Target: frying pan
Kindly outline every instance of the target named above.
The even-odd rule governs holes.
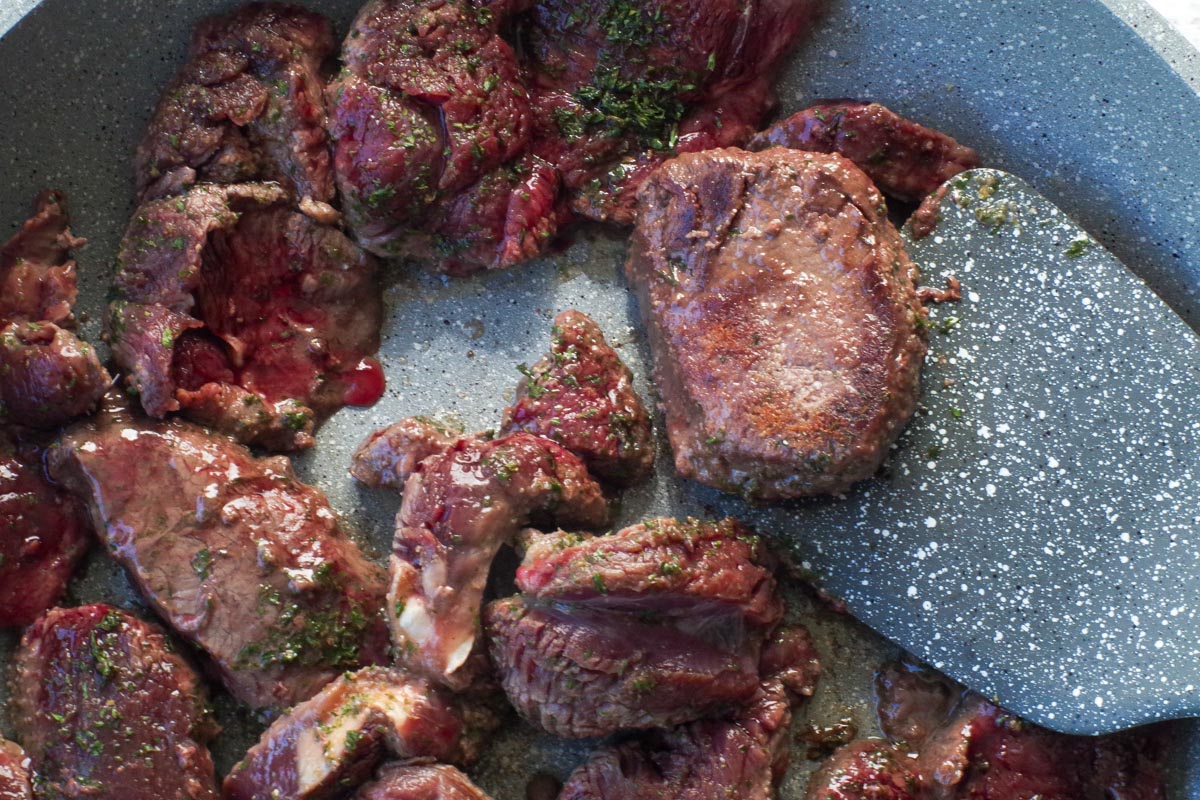
[[[830,14],[797,55],[779,89],[785,112],[820,97],[868,96],[980,148],[986,162],[1024,177],[1076,219],[1164,297],[1194,327],[1200,326],[1200,248],[1194,203],[1200,181],[1200,69],[1195,54],[1139,3],[1081,1],[1071,3],[950,1],[919,7],[897,0],[833,0]],[[9,117],[0,133],[1,219],[16,225],[36,190],[55,185],[70,193],[77,231],[92,241],[80,258],[83,331],[95,341],[117,242],[131,208],[130,156],[159,90],[180,63],[188,33],[196,18],[237,5],[223,0],[46,0],[0,42],[0,103]],[[382,353],[391,386],[374,409],[341,411],[320,433],[316,450],[297,460],[302,475],[324,488],[376,555],[386,552],[395,498],[355,488],[344,472],[351,450],[368,430],[406,414],[428,412],[456,418],[469,428],[492,426],[517,378],[515,365],[543,351],[552,313],[573,306],[592,314],[619,344],[646,392],[647,354],[618,270],[626,247],[620,236],[585,228],[565,252],[513,272],[453,284],[398,269],[387,291],[389,314]],[[869,734],[869,667],[894,652],[886,642],[815,607],[798,593],[796,604],[812,615],[829,675],[808,713],[818,723],[850,715]],[[524,778],[538,769],[563,775],[588,752],[588,744],[561,744],[514,726],[481,766],[481,782],[499,798],[519,798]],[[711,513],[724,501],[663,473],[623,498],[622,523],[656,513]],[[833,595],[852,596],[863,580],[851,571],[822,572],[819,530],[771,530]],[[122,576],[103,557],[92,557],[67,602],[102,599],[136,607],[138,600]],[[1179,726],[1174,798],[1200,798],[1200,735],[1191,724]],[[906,588],[880,573],[871,579],[875,600],[851,599],[851,611],[876,624],[902,614]],[[946,659],[942,668],[1006,699],[1022,696],[1021,668],[980,676],[968,662]],[[223,701],[219,711],[228,731],[217,751],[220,766],[227,767],[257,732],[257,723]],[[345,28],[359,0],[325,0],[319,7]],[[800,798],[808,765],[799,752],[782,796]],[[1066,655],[1050,637],[1035,657],[1052,664]],[[1083,580],[1062,564],[1061,584]],[[15,640],[6,633],[0,652],[2,662]],[[954,337],[934,341],[933,357]]]

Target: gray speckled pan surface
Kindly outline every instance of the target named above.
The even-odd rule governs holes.
[[[1025,177],[1116,253],[1193,325],[1200,328],[1200,211],[1200,65],[1195,54],[1139,4],[1109,0],[1119,17],[1099,2],[949,0],[923,4],[834,0],[832,12],[794,61],[779,91],[785,111],[818,97],[867,96],[948,131],[980,149],[987,163]],[[77,231],[92,241],[80,257],[86,333],[95,337],[117,239],[131,209],[129,159],[147,113],[181,58],[188,30],[197,17],[237,4],[191,0],[46,0],[0,42],[0,107],[7,111],[0,133],[0,219],[9,231],[23,216],[38,189],[54,185],[70,192]],[[342,412],[322,430],[316,452],[299,460],[301,472],[323,487],[377,555],[386,549],[395,500],[354,488],[344,471],[350,451],[366,431],[402,415],[427,411],[455,417],[470,427],[492,426],[517,377],[514,367],[543,351],[552,313],[572,305],[593,314],[619,344],[646,390],[646,353],[618,270],[626,245],[616,236],[585,230],[565,253],[516,272],[448,285],[426,277],[401,277],[387,290],[390,314],[383,352],[391,385],[376,408]],[[924,605],[903,602],[913,581],[899,571],[876,573],[864,595],[860,576],[821,561],[864,505],[847,503],[840,524],[779,530],[833,593],[851,596],[853,610],[883,629],[899,632]],[[868,668],[892,651],[879,639],[820,613],[816,625],[831,674],[807,714],[820,721],[851,715],[867,730]],[[514,726],[481,767],[480,780],[502,800],[520,798],[522,777],[536,768],[562,775],[587,752],[583,745],[564,747]],[[1090,578],[1075,572],[1068,536],[1091,536],[1081,531],[1053,533],[1064,553],[1052,566],[1059,590],[1033,598],[1043,613],[1032,614],[1030,635],[1039,636],[1041,663],[1062,664],[1069,655],[1056,641],[1052,605],[1071,605]],[[663,476],[624,497],[621,519],[709,509],[718,498]],[[1174,798],[1200,798],[1200,728],[1178,723]],[[123,579],[103,558],[93,558],[70,599],[136,603]],[[1018,703],[1020,675],[972,671],[978,664],[946,662],[945,666]],[[254,723],[222,707],[229,734],[218,749],[218,761],[227,767],[256,730]],[[1084,700],[1103,694],[1101,680],[1121,681],[1115,666],[1080,677]],[[952,538],[941,522],[912,541],[912,557]],[[980,448],[978,430],[947,428],[948,448]],[[357,0],[310,2],[346,25]],[[783,796],[798,799],[809,765],[799,756]],[[932,357],[953,356],[959,344],[955,335],[934,335]],[[1014,304],[1003,322],[1018,331],[1031,320]],[[987,590],[987,581],[964,574],[965,592]],[[0,661],[13,642],[8,633],[0,638]],[[949,621],[948,634],[971,626]],[[5,12],[31,5],[0,3]]]

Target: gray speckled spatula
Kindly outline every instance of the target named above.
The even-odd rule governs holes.
[[[752,519],[762,530],[789,530],[797,557],[825,589],[844,598],[855,615],[909,650],[1025,717],[1065,732],[1104,732],[1159,719],[1200,713],[1200,338],[1129,270],[1023,181],[1003,172],[976,169],[951,182],[934,235],[915,241],[905,232],[911,255],[930,286],[954,274],[962,281],[962,301],[933,310],[922,406],[879,479],[867,482],[844,498],[785,507],[757,508],[714,498],[715,503]]]

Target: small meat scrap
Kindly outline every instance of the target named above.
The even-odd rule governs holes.
[[[112,305],[108,329],[115,361],[127,372],[126,384],[137,393],[146,412],[157,419],[174,410],[245,442],[274,450],[295,450],[312,446],[314,427],[343,405],[372,405],[384,392],[382,369],[373,354],[378,350],[383,304],[375,279],[378,265],[338,230],[288,208],[285,192],[274,184],[200,185],[180,196],[151,201],[139,208],[122,241],[116,284],[120,298]]]
[[[596,475],[620,485],[632,485],[644,479],[653,467],[654,449],[649,413],[633,385],[633,375],[607,341],[596,322],[579,311],[566,311],[555,317],[551,351],[531,368],[522,367],[526,377],[519,384],[514,404],[505,409],[501,432],[522,430],[554,440],[581,458]]]
[[[373,781],[359,789],[354,796],[355,800],[490,800],[489,796],[471,782],[467,776],[455,767],[443,764],[393,763],[381,768]]]
[[[88,549],[87,523],[67,493],[46,481],[40,449],[19,445],[0,430],[0,628],[28,625],[60,599],[79,560]]]
[[[764,661],[761,682],[749,702],[722,718],[700,720],[672,730],[656,731],[619,744],[603,747],[570,776],[558,800],[658,800],[663,797],[678,800],[774,800],[776,787],[787,769],[790,751],[790,726],[795,695],[788,693],[798,675],[807,673],[816,659],[806,632],[791,628],[774,648],[771,666]],[[789,675],[786,679],[771,669],[790,658],[799,661],[785,668]],[[811,694],[812,685],[803,683],[804,695]],[[868,795],[857,795],[854,800],[861,800]]]
[[[427,417],[410,417],[370,434],[354,453],[350,470],[353,477],[365,485],[375,488],[388,488],[402,493],[406,481],[426,458],[448,451],[464,434]]]
[[[0,800],[33,800],[30,760],[21,747],[0,737]]]
[[[75,262],[69,252],[86,242],[70,234],[65,199],[60,192],[48,191],[37,196],[34,214],[0,250],[0,425],[52,430],[93,409],[112,382],[93,349],[73,333],[74,323],[72,308],[77,295]]]
[[[500,548],[533,522],[554,522],[572,527],[595,528],[607,523],[609,508],[601,488],[589,475],[582,461],[553,441],[519,431],[491,442],[471,437],[459,438],[445,451],[425,458],[405,484],[391,559],[387,609],[397,658],[408,668],[450,688],[464,689],[478,677],[480,625],[483,595],[491,564]]]
[[[887,216],[883,198],[863,172],[841,156],[774,148],[757,154],[731,148],[683,155],[665,164],[641,187],[639,216],[626,269],[645,321],[677,471],[682,477],[757,500],[777,500],[840,492],[875,473],[917,407],[920,369],[926,353],[924,310],[916,293],[917,271]]]
[[[783,612],[766,552],[758,538],[730,519],[721,522],[657,519],[609,535],[583,539],[569,535],[534,541],[517,575],[517,585],[523,594],[489,604],[484,617],[492,659],[509,700],[524,717],[555,735],[576,738],[606,735],[622,729],[646,729],[680,724],[729,709],[750,700],[758,689],[760,656],[767,634],[778,624]]]
[[[758,134],[749,143],[748,150],[760,150],[777,146],[813,152],[839,153],[852,161],[867,174],[882,192],[905,202],[916,203],[935,191],[946,181],[962,172],[979,166],[980,160],[975,150],[960,144],[950,136],[902,117],[880,104],[854,101],[832,101],[818,104],[792,115]]]
[[[335,51],[331,25],[323,16],[296,6],[273,3],[251,3],[228,15],[204,19],[193,32],[187,61],[164,91],[136,153],[135,170],[141,201],[177,194],[200,182],[229,183],[272,181],[283,185],[296,202],[326,223],[338,217],[329,205],[335,198],[331,151],[325,130],[326,114],[320,65]]]
[[[463,742],[464,724],[455,708],[433,686],[393,668],[372,667],[343,675],[275,721],[225,779],[222,790],[225,800],[328,800],[368,780],[384,757],[399,759],[429,758],[460,763],[470,756],[470,741]]]
[[[282,709],[311,696],[343,670],[384,661],[387,633],[382,613],[384,576],[346,535],[322,492],[297,480],[286,457],[257,458],[233,440],[188,423],[143,421],[117,409],[65,431],[47,455],[50,474],[85,504],[102,539],[153,608],[181,634],[210,657],[218,675],[233,695],[256,709]]]
[[[371,0],[360,12],[343,47],[344,71],[329,88],[336,172],[348,222],[362,245],[376,254],[437,259],[439,269],[454,272],[506,266],[514,260],[539,251],[553,230],[558,177],[541,164],[523,160],[530,133],[529,101],[515,53],[498,33],[511,11],[507,3],[463,0]]]
[[[195,671],[177,654],[159,629],[111,606],[94,605],[52,610],[26,630],[13,662],[13,724],[31,759],[38,800],[87,797],[99,800],[129,800],[133,798],[163,798],[167,800],[216,800],[218,796],[213,763],[205,744],[218,732],[207,708],[205,692]]]

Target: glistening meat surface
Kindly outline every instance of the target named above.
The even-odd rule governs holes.
[[[30,770],[30,762],[22,747],[0,738],[0,800],[33,800]]]
[[[471,782],[467,776],[453,766],[441,764],[414,764],[394,763],[383,766],[373,781],[359,789],[354,800],[490,800],[489,796]]]
[[[883,199],[865,174],[842,156],[777,149],[756,153],[727,149],[684,155],[667,163],[645,183],[626,273],[638,298],[654,359],[654,374],[679,475],[755,499],[772,500],[839,492],[874,473],[915,409],[926,346],[921,330],[925,312],[914,290],[917,272],[887,216]]]
[[[383,614],[384,576],[345,534],[323,494],[297,480],[286,457],[256,458],[246,449],[228,438],[185,422],[148,422],[116,409],[66,431],[48,454],[51,475],[87,505],[99,535],[151,605],[183,636],[207,654],[231,694],[257,709],[283,709],[313,694],[343,670],[382,661],[387,646]]]

